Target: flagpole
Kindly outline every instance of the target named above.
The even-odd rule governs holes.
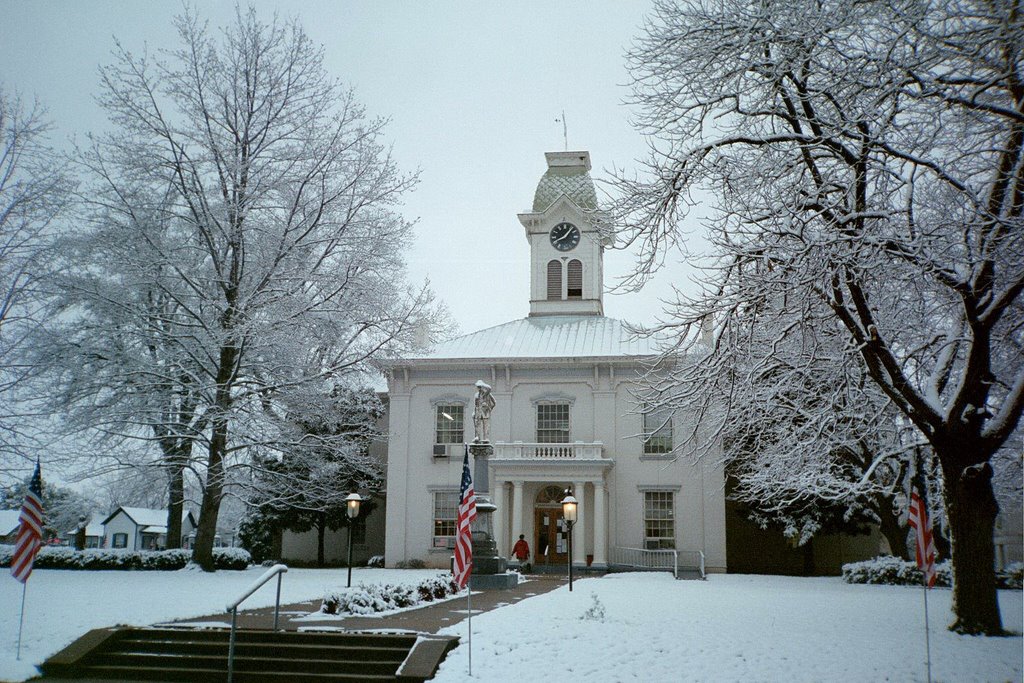
[[[23,583],[23,594],[21,604],[21,613],[19,623],[19,628],[16,661],[20,661],[20,653],[25,607],[25,599],[27,591],[27,581]]]
[[[472,592],[470,583],[467,583],[467,601],[468,623],[468,675],[472,678],[472,619],[471,592]]]
[[[927,682],[931,683],[932,679],[931,672],[930,647],[930,639],[927,595],[928,595],[927,577],[925,577],[923,586],[924,598],[924,610],[925,624],[926,646]]]

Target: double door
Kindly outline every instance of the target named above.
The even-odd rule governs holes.
[[[533,557],[536,565],[564,565],[568,560],[568,541],[566,533],[566,524],[561,508],[536,508],[535,513],[535,540]]]

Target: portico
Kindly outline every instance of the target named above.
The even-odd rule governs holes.
[[[507,553],[520,533],[530,540],[532,552],[541,564],[542,541],[540,535],[544,513],[537,510],[560,509],[561,496],[543,495],[552,490],[560,492],[571,489],[578,501],[573,564],[581,567],[589,564],[596,568],[606,568],[608,554],[607,495],[607,477],[615,462],[605,456],[602,442],[565,444],[506,442],[494,444],[495,453],[490,462],[496,506],[505,513],[496,515],[495,532],[500,551]]]

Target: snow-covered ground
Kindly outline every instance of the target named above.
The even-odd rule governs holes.
[[[769,681],[906,682],[926,680],[922,588],[843,584],[839,578],[803,578],[713,574],[707,582],[676,581],[666,574],[619,574],[577,581],[571,594],[564,588],[473,618],[472,679],[468,674],[465,621],[443,632],[463,636],[463,643],[448,656],[434,680],[440,683],[525,680],[638,681]],[[1020,681],[1022,676],[1022,637],[990,638],[956,636],[943,628],[950,620],[950,590],[944,589],[929,593],[934,682]],[[1021,591],[1000,591],[1000,601],[1005,627],[1020,633],[1022,626]],[[583,618],[594,605],[594,595],[604,610],[604,619]]]
[[[566,587],[473,617],[473,677],[467,675],[466,621],[445,631],[463,637],[462,645],[450,654],[435,680],[442,683],[574,678],[599,682],[632,681],[925,681],[922,589],[907,587],[845,585],[837,578],[799,578],[735,575],[710,577],[707,582],[675,581],[666,574],[622,574],[576,581],[571,595]],[[36,673],[34,666],[91,628],[120,624],[142,625],[218,612],[265,570],[255,567],[244,572],[102,572],[35,570],[29,582],[21,662],[15,661],[21,586],[8,575],[0,578],[0,680],[22,680]],[[929,594],[934,681],[1021,681],[1022,637],[984,638],[956,636],[943,628],[950,618],[950,591],[936,589]],[[345,570],[289,570],[282,585],[282,601],[297,602],[318,597],[345,584]],[[353,583],[416,583],[437,571],[357,569]],[[1019,633],[1022,629],[1022,593],[1004,590],[999,594],[1005,627]],[[246,608],[273,604],[272,583],[246,601]]]
[[[210,573],[194,570],[166,571],[100,571],[34,570],[27,585],[25,618],[20,661],[16,660],[17,639],[22,587],[5,568],[0,576],[0,680],[20,681],[37,674],[35,666],[91,629],[121,624],[144,625],[223,612],[225,605],[235,599],[267,570],[262,567],[252,567],[247,570]],[[347,569],[290,569],[282,580],[282,603],[289,603],[322,598],[327,591],[346,586]],[[415,583],[438,574],[438,570],[393,570],[358,568],[353,570],[353,583]],[[276,583],[274,579],[248,599],[241,608],[248,609],[273,605]]]

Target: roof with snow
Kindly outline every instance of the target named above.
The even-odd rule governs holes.
[[[104,535],[104,530],[102,524],[95,522],[89,522],[86,527],[86,536],[94,536],[99,537]],[[65,535],[74,536],[77,532],[77,526],[67,531]]]
[[[17,531],[20,524],[20,510],[0,510],[0,536],[6,536]]]
[[[121,506],[107,517],[102,523],[106,524],[122,510],[136,525],[143,527],[158,527],[164,530],[155,533],[162,533],[166,531],[167,517],[167,509],[153,509]],[[183,521],[191,514],[189,511],[184,511],[182,517]]]
[[[436,345],[433,350],[414,360],[499,359],[612,358],[648,357],[657,355],[654,339],[636,337],[622,321],[608,317],[588,315],[580,316],[549,315],[523,318],[462,336]]]

